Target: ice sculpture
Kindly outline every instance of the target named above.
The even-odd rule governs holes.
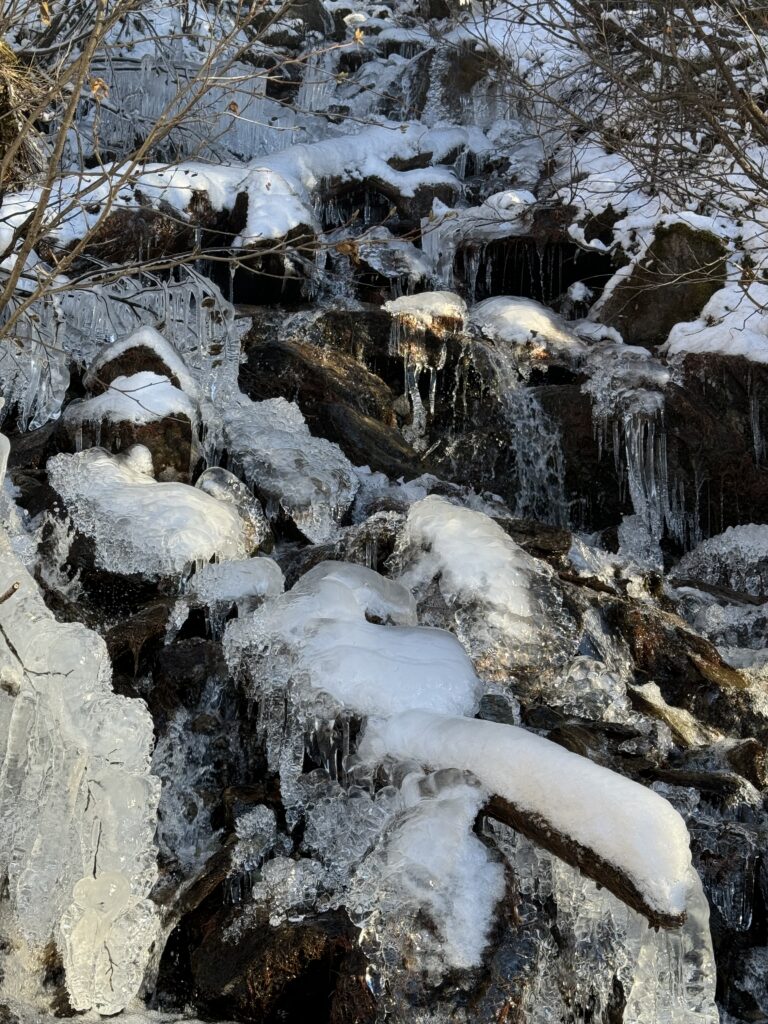
[[[143,702],[115,695],[110,688],[111,671],[106,646],[99,636],[78,623],[58,623],[46,608],[35,584],[12,552],[4,532],[0,531],[0,755],[0,874],[7,879],[13,936],[30,954],[15,961],[25,963],[32,988],[44,949],[54,941],[62,954],[69,997],[74,1009],[116,1014],[137,994],[158,928],[157,912],[148,897],[156,875],[154,836],[160,782],[149,773],[153,734],[152,720]]]
[[[181,574],[197,561],[243,558],[250,553],[246,524],[233,505],[219,501],[197,488],[178,483],[158,483],[153,479],[151,454],[144,446],[135,445],[122,454],[113,456],[101,449],[90,449],[74,455],[59,454],[48,461],[47,470],[50,483],[61,497],[76,528],[94,541],[96,564],[102,569],[123,574],[138,574],[154,579]]]

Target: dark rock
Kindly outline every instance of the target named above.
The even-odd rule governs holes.
[[[173,604],[172,599],[161,598],[142,608],[133,616],[118,622],[107,631],[104,637],[115,670],[127,672],[134,677],[141,671],[146,671],[158,650],[163,647],[169,615]]]
[[[672,327],[678,322],[695,320],[712,295],[725,284],[726,266],[725,262],[726,252],[722,242],[715,235],[678,223],[656,229],[654,238],[646,254],[627,277],[619,282],[599,311],[602,322],[617,329],[627,344],[652,347],[665,341]]]
[[[57,450],[71,452],[97,446],[104,448],[113,453],[121,452],[135,444],[142,444],[151,452],[155,478],[161,481],[173,481],[190,482],[198,459],[199,450],[196,426],[185,413],[178,412],[172,416],[162,417],[146,423],[135,423],[129,420],[118,420],[105,419],[97,423],[87,422],[77,423],[64,417],[60,420],[57,435]]]
[[[705,724],[743,738],[754,737],[763,744],[768,742],[768,718],[763,709],[764,697],[753,688],[743,674],[727,665],[711,643],[688,629],[678,617],[647,605],[639,606],[628,602],[607,600],[603,608],[610,628],[617,631],[627,643],[633,659],[636,678],[639,683],[650,681],[657,683],[665,700],[670,704],[685,708]]]
[[[179,1003],[178,985],[187,981],[189,999],[203,1016],[263,1024],[297,1024],[306,1020],[307,1007],[313,1007],[312,1019],[330,1024],[372,1024],[375,1017],[375,1002],[365,982],[366,964],[357,944],[357,934],[343,911],[271,927],[264,913],[246,905],[223,906],[216,890],[181,921],[168,943],[160,967],[158,986],[162,1006],[173,995]]]
[[[765,451],[759,458],[761,432],[768,427],[763,411],[768,405],[768,368],[739,357],[691,354],[682,361],[680,382],[667,388],[664,414],[667,439],[667,461],[670,486],[686,494],[686,511],[692,519],[697,510],[700,536],[710,536],[723,532],[728,526],[768,520],[768,464]]]

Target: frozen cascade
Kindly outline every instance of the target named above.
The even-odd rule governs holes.
[[[565,490],[565,466],[560,435],[556,425],[543,409],[533,388],[526,386],[520,376],[520,364],[511,346],[482,346],[495,375],[495,387],[509,431],[508,444],[513,457],[517,491],[513,512],[518,517],[530,517],[555,525],[566,525],[569,521],[569,510]]]
[[[693,509],[687,510],[690,504],[683,488],[668,477],[664,407],[664,390],[670,379],[670,371],[646,350],[609,340],[598,345],[590,367],[590,378],[582,388],[592,398],[594,425],[602,455],[612,448],[617,474],[624,478],[635,515],[633,522],[625,524],[627,548],[630,556],[656,565],[660,564],[659,542],[665,531],[683,547],[692,547],[701,538],[696,493]]]
[[[128,1004],[138,991],[158,929],[158,913],[148,897],[156,876],[154,837],[160,782],[148,772],[153,739],[152,720],[143,702],[112,694],[110,662],[104,641],[79,623],[59,624],[47,610],[34,582],[11,551],[4,532],[0,532],[0,628],[3,666],[0,693],[0,868],[8,883],[13,945],[28,951],[6,962],[6,992],[33,1001],[40,998],[41,958],[49,942],[56,941],[63,955],[67,988],[73,1007],[113,1015]]]

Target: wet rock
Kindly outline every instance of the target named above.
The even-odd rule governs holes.
[[[85,420],[78,422],[75,418],[64,416],[60,422],[57,434],[58,450],[71,452],[92,447],[102,447],[113,453],[124,451],[135,444],[141,444],[150,451],[156,479],[160,481],[173,481],[190,482],[199,454],[196,418],[177,410],[171,415],[155,418],[148,422],[137,423],[128,419],[116,420],[106,417],[96,422]]]
[[[138,675],[140,670],[146,671],[163,644],[169,616],[173,602],[168,598],[162,598],[143,607],[134,615],[119,621],[105,633],[105,639],[115,672],[121,670],[134,677]]]
[[[181,923],[170,941],[160,969],[159,988],[173,990],[171,953],[187,968],[189,989],[199,1013],[215,1018],[267,1024],[305,1020],[307,1007],[315,1007],[321,1018],[340,1024],[367,1024],[375,1018],[375,1002],[365,983],[365,962],[357,945],[357,934],[342,911],[271,927],[265,915],[252,905],[221,906],[215,892]]]
[[[768,367],[741,358],[710,354],[689,354],[679,367],[679,381],[667,389],[664,414],[666,427],[668,476],[671,485],[686,496],[686,510],[691,517],[698,510],[699,537],[722,533],[728,526],[765,520],[768,507],[768,470],[762,438],[768,424],[763,411],[768,405]]]
[[[424,471],[416,455],[406,442],[399,429],[395,406],[398,395],[391,386],[347,352],[294,337],[281,338],[264,331],[257,318],[251,334],[245,340],[247,359],[240,370],[240,385],[243,391],[255,400],[289,396],[298,403],[312,432],[337,443],[351,461],[391,475],[412,476]]]
[[[667,226],[657,227],[648,251],[627,276],[622,277],[599,308],[599,317],[602,322],[617,329],[627,344],[651,347],[663,343],[676,322],[695,320],[714,292],[725,285],[725,247],[718,237],[708,232],[692,229],[681,222]]]
[[[658,685],[666,703],[684,708],[705,724],[739,737],[752,737],[763,743],[768,742],[768,719],[764,707],[764,696],[760,687],[751,684],[744,674],[728,666],[711,643],[688,629],[678,617],[647,605],[639,606],[628,602],[608,600],[604,610],[610,628],[615,629],[626,641],[633,660],[636,680],[640,683],[651,681]]]

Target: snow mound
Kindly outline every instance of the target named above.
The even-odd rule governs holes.
[[[61,497],[76,528],[94,541],[96,564],[102,569],[121,574],[137,574],[154,579],[181,574],[196,562],[242,558],[250,553],[244,523],[233,506],[217,500],[197,488],[178,483],[157,483],[152,476],[151,454],[144,446],[136,445],[123,454],[114,457],[102,449],[90,449],[74,455],[59,454],[47,463],[48,480]]]
[[[89,369],[84,381],[87,387],[93,389],[95,385],[111,383],[101,378],[101,373],[108,364],[125,355],[133,349],[145,348],[149,350],[159,364],[168,371],[164,375],[169,377],[174,384],[192,398],[197,398],[198,388],[188,368],[174,347],[154,328],[146,326],[140,328],[125,338],[115,342],[104,348]]]
[[[149,371],[143,371],[132,375],[116,377],[101,395],[70,404],[63,415],[66,420],[75,424],[98,423],[106,420],[114,422],[127,421],[137,424],[145,424],[168,417],[185,416],[194,425],[197,421],[197,407],[185,393],[173,385],[168,378]]]
[[[302,679],[314,692],[329,694],[338,707],[359,714],[392,714],[405,708],[422,707],[454,713],[473,713],[478,699],[478,682],[471,662],[454,636],[444,630],[415,626],[415,604],[406,588],[366,568],[345,563],[323,562],[305,574],[289,592],[265,604],[249,618],[228,624],[225,641],[230,662],[236,666],[263,651],[282,651],[281,670],[292,679]],[[280,680],[275,669],[268,669],[269,686]]]
[[[568,353],[583,352],[586,346],[575,336],[561,317],[545,306],[532,299],[516,297],[500,296],[487,299],[474,306],[470,313],[469,322],[492,339],[515,345],[530,344]]]
[[[431,291],[412,295],[402,296],[384,303],[383,308],[404,326],[408,326],[424,330],[439,330],[448,326],[463,326],[467,313],[467,306],[463,299],[455,293],[447,291]]]
[[[714,294],[704,308],[698,320],[675,325],[670,332],[667,341],[660,351],[670,359],[691,354],[718,354],[726,356],[740,356],[754,362],[768,363],[768,320],[764,313],[768,299],[768,286],[753,282],[746,291],[737,284],[730,284]]]
[[[411,506],[395,552],[400,581],[414,592],[420,600],[426,598],[431,587],[436,584],[450,616],[449,623],[484,674],[500,669],[502,675],[513,665],[519,666],[537,663],[546,656],[554,640],[551,617],[556,610],[551,585],[552,571],[547,565],[531,557],[510,538],[498,524],[482,512],[458,506],[439,496],[430,495]]]

